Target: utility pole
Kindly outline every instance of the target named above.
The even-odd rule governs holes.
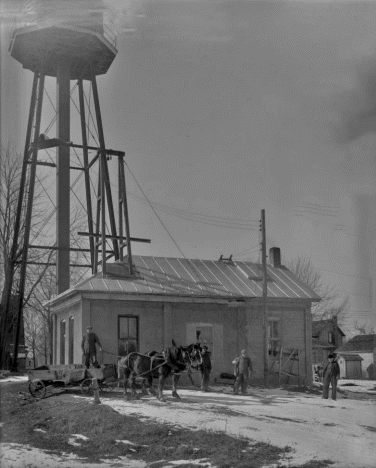
[[[267,296],[267,279],[266,256],[266,240],[265,217],[265,211],[263,208],[261,211],[261,218],[262,248],[262,267],[263,289],[263,325],[264,345],[263,347],[264,351],[263,355],[264,367],[264,384],[265,388],[269,388],[269,374],[268,351],[268,319]]]

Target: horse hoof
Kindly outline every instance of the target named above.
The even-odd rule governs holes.
[[[127,394],[124,395],[124,397],[126,401],[130,401],[131,399],[131,395],[127,393]]]
[[[178,392],[174,392],[173,391],[172,396],[177,399],[181,399],[181,397],[176,393]]]
[[[163,397],[157,397],[158,400],[162,402],[166,402],[166,399]]]

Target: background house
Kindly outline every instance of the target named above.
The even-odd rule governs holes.
[[[222,372],[232,373],[233,369],[231,362],[246,347],[254,365],[254,382],[263,379],[263,355],[264,349],[263,326],[262,277],[261,265],[245,262],[235,262],[225,259],[217,261],[208,260],[156,257],[133,256],[134,272],[131,277],[126,263],[108,264],[107,275],[98,274],[78,284],[49,302],[54,322],[54,364],[81,363],[82,359],[80,346],[82,335],[87,325],[91,324],[100,338],[104,352],[103,360],[107,363],[116,363],[119,357],[133,351],[146,352],[152,350],[160,350],[170,346],[172,338],[179,344],[204,343],[210,348],[213,368],[212,377],[217,379]],[[272,264],[267,267],[268,304],[268,348],[270,363],[277,370],[281,348],[287,350],[298,349],[299,360],[289,362],[287,374],[299,374],[301,383],[311,384],[312,380],[312,356],[311,302],[320,298],[280,263],[280,250],[270,249],[269,258]],[[286,376],[293,384],[294,378]]]
[[[352,338],[340,347],[336,349],[336,353],[340,356],[338,358],[341,368],[341,377],[351,379],[355,378],[372,379],[376,379],[374,370],[375,366],[376,346],[376,334],[371,334],[367,335],[358,335]],[[361,358],[361,361],[358,358],[354,359],[355,355]],[[359,377],[359,367],[360,367],[361,374]]]
[[[331,319],[325,320],[314,320],[312,323],[312,360],[314,365],[325,365],[327,362],[327,356],[335,351],[335,349],[342,346],[344,337],[346,336],[343,331],[339,328],[337,318],[336,316]]]

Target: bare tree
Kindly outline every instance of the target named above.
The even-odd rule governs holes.
[[[304,283],[316,292],[321,298],[321,300],[312,306],[312,315],[315,320],[320,320],[329,319],[339,315],[348,309],[349,300],[348,296],[342,296],[333,285],[329,284],[323,280],[322,275],[314,266],[311,257],[302,254],[293,260],[286,262],[286,266]]]
[[[374,334],[375,332],[375,327],[370,327],[372,326],[365,324],[367,323],[360,323],[357,321],[355,321],[354,326],[355,330],[359,332],[359,334],[363,335]]]
[[[32,342],[34,347],[40,342],[47,343],[43,354],[51,353],[52,326],[43,302],[51,298],[56,292],[56,277],[51,271],[55,269],[48,265],[56,261],[54,250],[38,249],[29,248],[28,257],[28,264],[24,295],[24,313],[25,331],[28,336],[33,336],[32,340],[27,339],[28,343]],[[17,211],[23,158],[12,147],[0,148],[0,305],[5,303],[6,294],[10,287],[10,276],[12,261],[12,253],[13,235]],[[33,202],[33,212],[31,229],[31,240],[43,245],[54,245],[55,238],[52,220],[54,209],[46,210],[46,206],[51,206],[48,193],[45,187],[46,178],[38,177]],[[2,325],[1,342],[2,350],[5,350],[6,343],[12,341],[10,334],[14,326],[18,307],[12,307],[10,312],[6,318],[0,309]],[[78,207],[72,217],[72,232],[76,233],[82,227],[86,217]],[[19,236],[16,251],[20,253],[23,243],[23,236],[25,228],[25,220],[21,219]],[[83,246],[84,239],[75,237],[72,242],[78,247]],[[73,272],[72,278],[74,283],[81,275],[81,271]],[[85,254],[75,253],[76,259]],[[35,333],[40,335],[37,340]],[[24,209],[20,217],[24,216]],[[90,263],[89,260],[82,263]],[[0,358],[5,359],[5,355]]]

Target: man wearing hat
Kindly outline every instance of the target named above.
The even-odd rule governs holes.
[[[328,362],[323,371],[323,394],[322,399],[328,399],[329,394],[329,390],[330,384],[332,387],[332,400],[336,400],[337,383],[340,376],[340,368],[338,363],[335,359],[335,356],[332,354],[328,354]]]
[[[235,378],[234,389],[234,394],[237,395],[240,385],[242,395],[245,395],[246,393],[248,379],[252,374],[253,370],[252,367],[252,363],[250,359],[247,355],[247,351],[245,349],[241,351],[241,355],[233,360],[232,363],[235,366],[234,371]]]
[[[84,334],[82,339],[81,346],[84,358],[84,363],[87,368],[89,368],[91,362],[95,367],[98,366],[96,356],[96,345],[97,343],[101,352],[102,350],[101,344],[98,337],[92,330],[92,326],[88,326],[86,329],[86,333]]]
[[[210,379],[210,375],[212,367],[211,364],[210,353],[207,346],[203,345],[201,348],[201,352],[202,362],[199,368],[201,372],[201,391],[206,392],[208,392],[209,383]]]

